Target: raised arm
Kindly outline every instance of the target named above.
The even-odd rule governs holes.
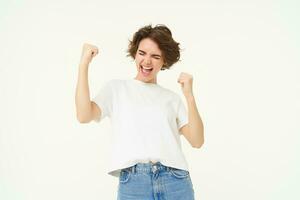
[[[99,118],[101,114],[101,108],[100,108],[93,102],[90,99],[88,80],[88,71],[89,63],[91,62],[92,58],[98,54],[98,49],[96,46],[88,44],[84,44],[83,46],[82,53],[79,65],[78,78],[76,89],[75,100],[76,107],[77,119],[80,123],[87,123],[93,120],[94,119]]]
[[[186,99],[188,107],[188,124],[182,127],[180,131],[194,148],[200,148],[204,143],[204,126],[201,118],[197,108],[196,101],[193,94],[192,88],[193,80],[193,76],[190,74],[182,72],[179,76],[178,81],[181,85],[182,91]]]

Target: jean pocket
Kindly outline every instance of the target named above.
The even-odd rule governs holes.
[[[119,182],[125,184],[123,183],[127,183],[129,180],[131,176],[131,172],[130,171],[126,169],[127,170],[123,169],[122,169],[120,173]]]
[[[175,168],[170,168],[171,175],[172,175],[177,178],[184,178],[189,177],[189,171]]]

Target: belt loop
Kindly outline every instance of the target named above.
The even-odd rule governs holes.
[[[167,167],[167,171],[170,171],[170,167],[166,166]]]
[[[131,167],[133,168],[131,170],[133,174],[135,171],[135,165]]]

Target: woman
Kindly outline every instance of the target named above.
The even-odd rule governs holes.
[[[107,116],[111,119],[113,127],[111,137],[111,158],[108,174],[119,178],[118,195],[118,200],[146,200],[155,199],[178,200],[194,200],[194,191],[186,160],[181,149],[180,135],[183,135],[193,147],[200,148],[204,141],[202,121],[198,112],[192,90],[192,75],[185,73],[181,73],[178,82],[180,84],[188,106],[188,113],[179,95],[172,91],[161,86],[157,82],[157,76],[160,71],[168,69],[180,59],[179,43],[173,40],[171,30],[164,25],[153,26],[149,25],[141,28],[135,33],[128,49],[128,55],[135,60],[137,71],[135,78],[126,80],[114,79],[106,82],[94,98],[90,101],[88,83],[88,65],[98,52],[97,47],[89,44],[84,44],[80,63],[76,97],[77,119],[82,123],[87,123],[93,120],[98,123]]]

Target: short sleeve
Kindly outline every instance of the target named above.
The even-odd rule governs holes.
[[[180,130],[180,128],[187,124],[188,124],[188,115],[187,110],[181,98],[179,96],[178,105],[177,112],[177,116],[176,118],[178,130]]]
[[[94,119],[95,122],[99,123],[103,119],[108,116],[109,117],[111,116],[113,99],[112,83],[110,80],[103,85],[92,100],[94,102],[98,105],[101,110],[101,113],[100,118]]]

